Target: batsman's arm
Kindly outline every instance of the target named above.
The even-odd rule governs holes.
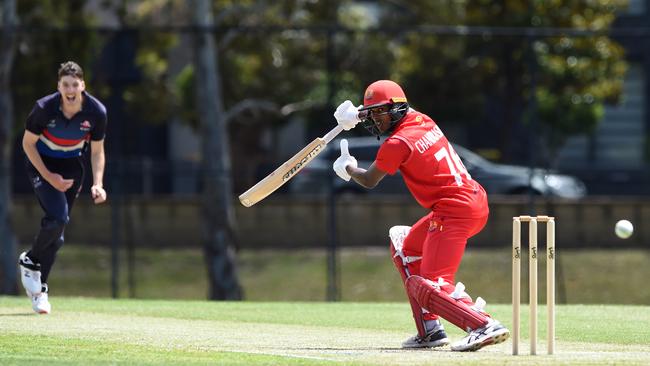
[[[245,207],[249,207],[262,200],[272,193],[293,177],[322,151],[326,145],[340,133],[344,130],[339,124],[325,135],[314,140],[270,174],[245,192],[239,196],[239,200]]]
[[[367,170],[362,168],[349,166],[345,169],[354,181],[365,188],[370,189],[376,187],[379,182],[385,177],[387,173],[377,168],[374,161]]]

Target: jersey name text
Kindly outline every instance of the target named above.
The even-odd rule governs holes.
[[[426,132],[420,139],[415,142],[415,146],[419,153],[423,153],[436,143],[438,140],[444,136],[440,128],[436,125],[434,128]]]

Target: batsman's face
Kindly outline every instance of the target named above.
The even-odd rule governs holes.
[[[387,105],[383,106],[380,106],[369,110],[369,114],[371,119],[375,125],[382,133],[386,131],[390,126],[390,117],[389,113],[390,107]]]
[[[61,94],[64,105],[69,107],[73,107],[80,106],[82,101],[82,93],[85,89],[85,85],[84,81],[78,78],[71,76],[66,75],[61,78],[58,83],[58,90]]]

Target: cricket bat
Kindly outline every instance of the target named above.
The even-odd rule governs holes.
[[[240,201],[245,207],[250,207],[268,196],[292,178],[303,168],[319,154],[324,150],[325,146],[343,130],[341,126],[339,124],[322,137],[319,137],[315,139],[296,154],[267,176],[238,197]]]

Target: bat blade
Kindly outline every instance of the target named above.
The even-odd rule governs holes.
[[[311,161],[323,151],[328,141],[319,137],[314,140],[270,174],[238,197],[243,206],[249,207],[262,200],[272,193],[288,181],[307,165]]]
[[[239,196],[239,200],[245,207],[249,207],[262,200],[272,193],[292,178],[319,154],[323,151],[326,145],[343,130],[341,126],[337,125],[324,136],[317,138],[284,163],[274,171],[245,192]]]

